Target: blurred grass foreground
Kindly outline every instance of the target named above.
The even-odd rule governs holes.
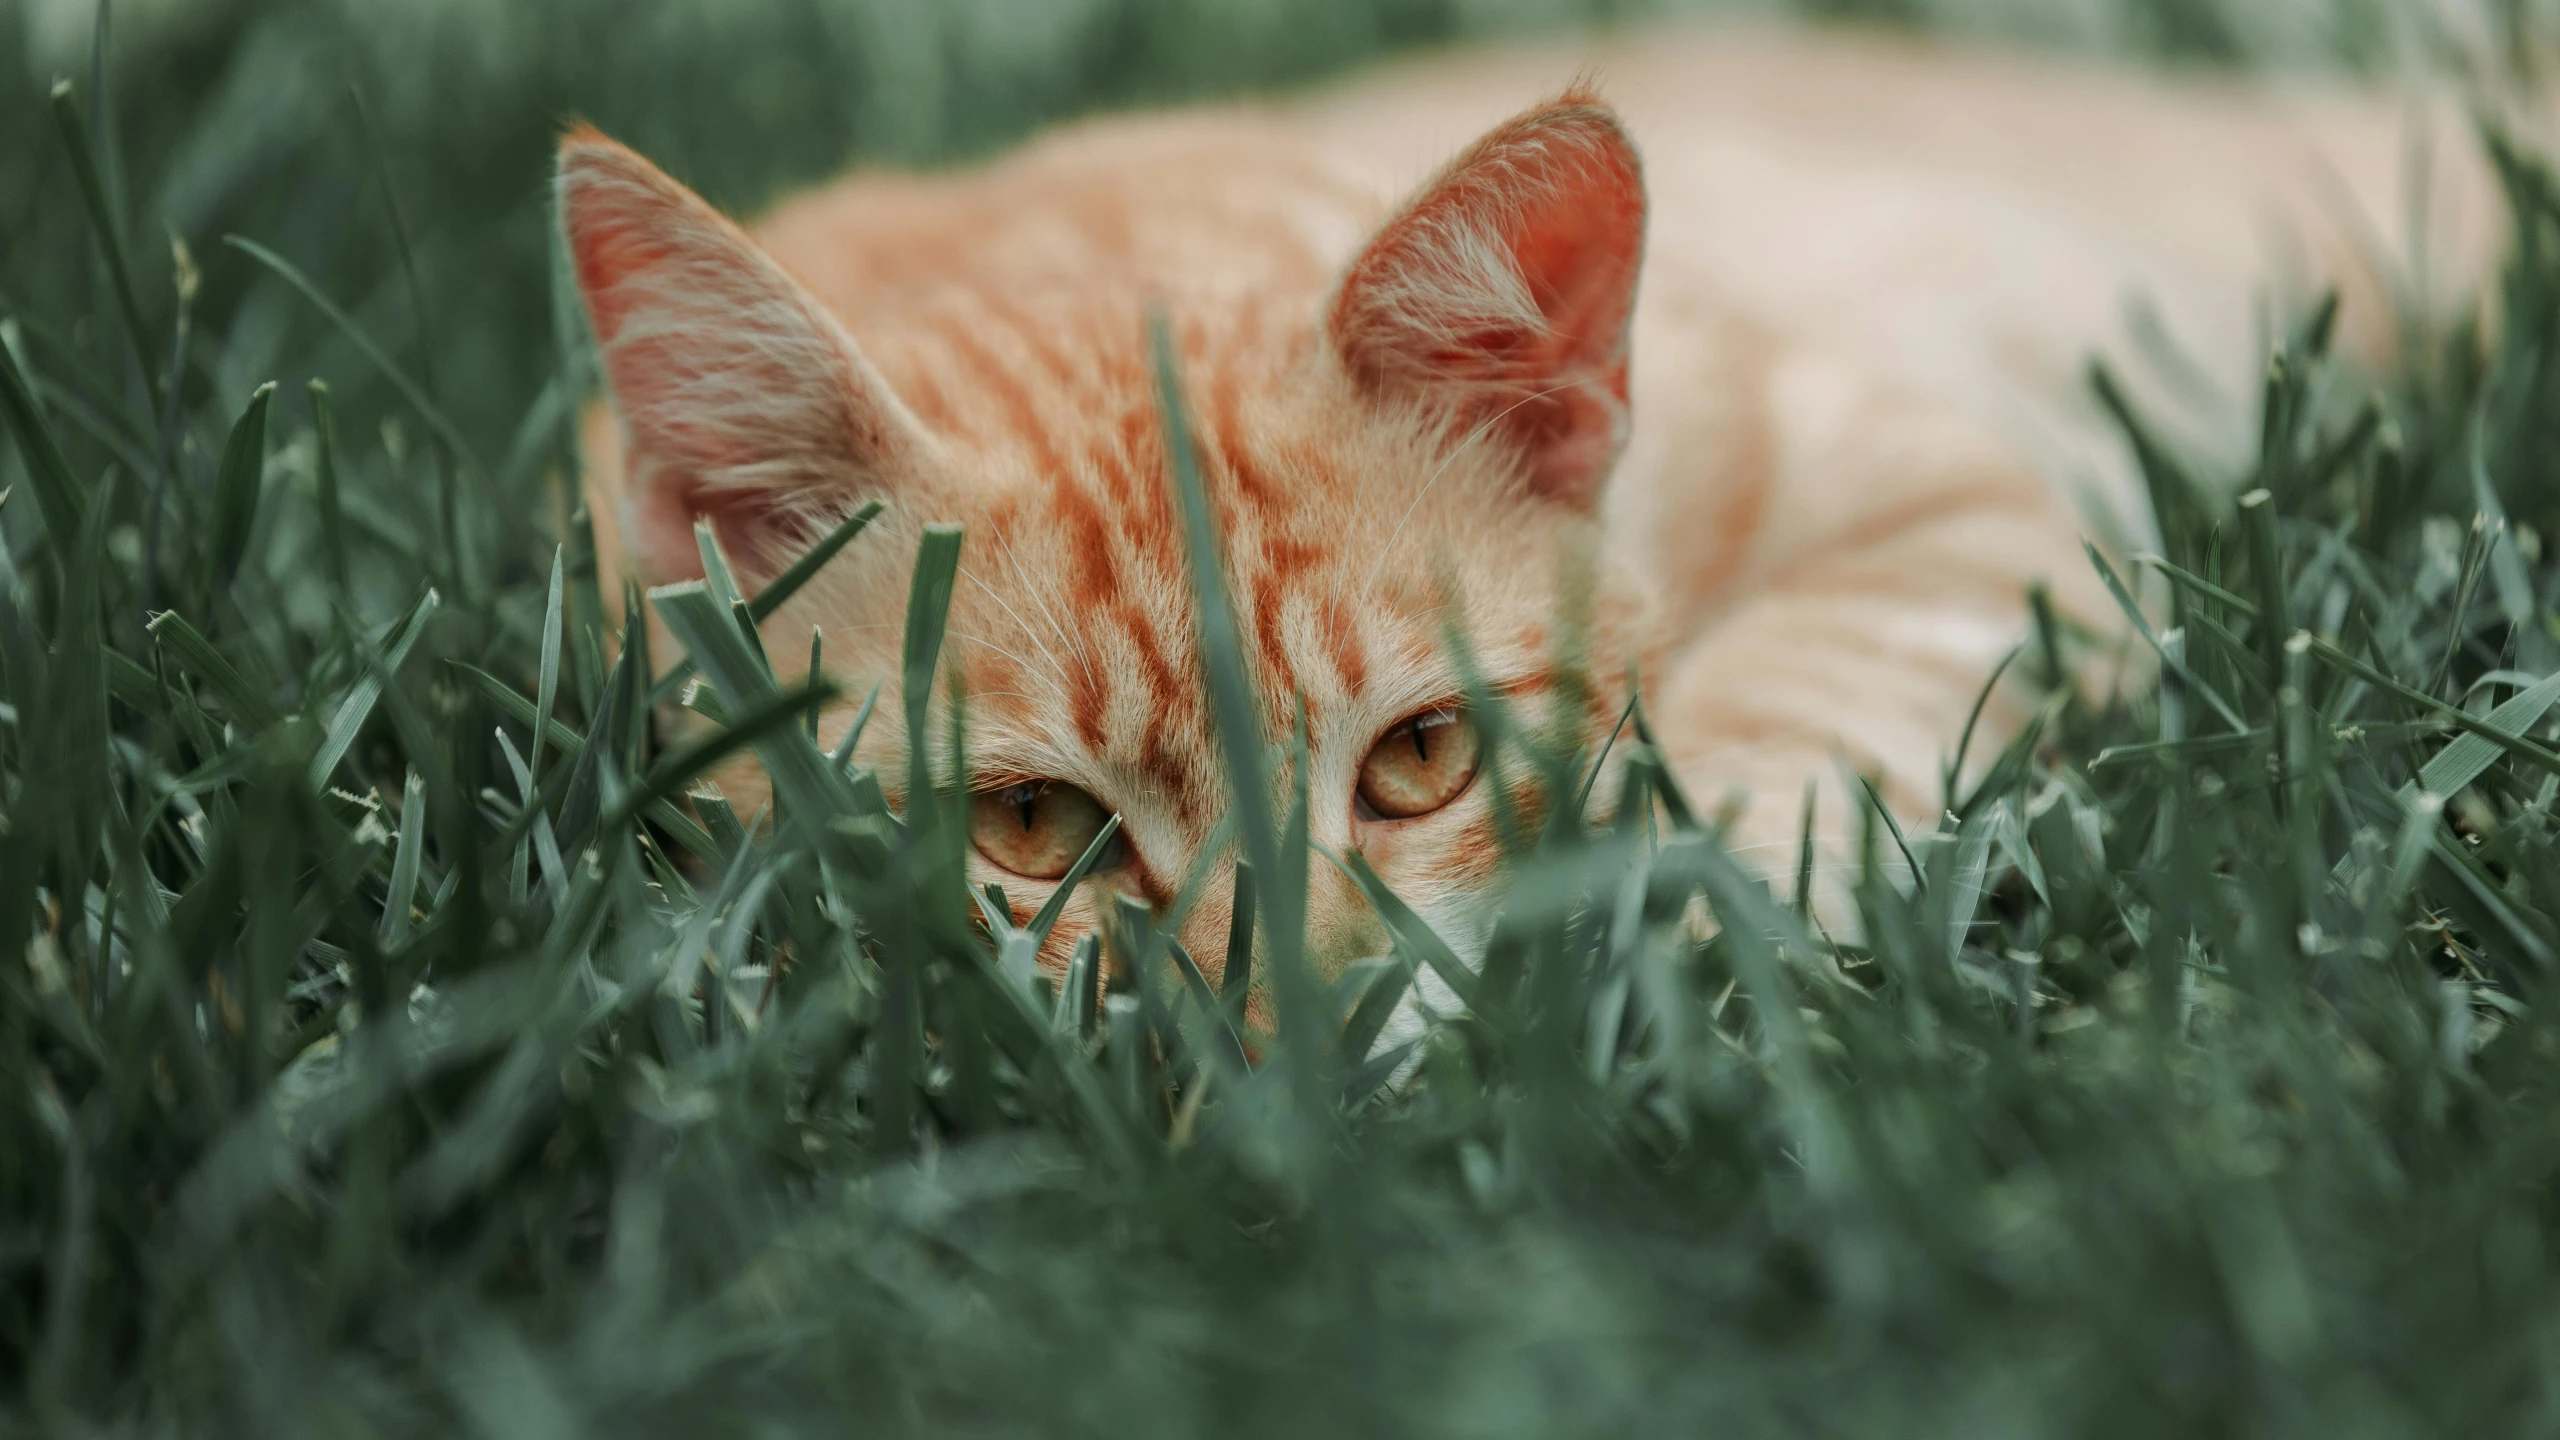
[[[2376,378],[2337,371],[2316,316],[2271,366],[2251,472],[2204,474],[2123,417],[2160,505],[2165,554],[2122,582],[2161,596],[2164,687],[2105,709],[2063,706],[1928,833],[1871,835],[1854,949],[1741,876],[1636,737],[1623,826],[1589,832],[1565,812],[1522,852],[1468,1016],[1428,1035],[1401,1087],[1366,1050],[1387,1002],[1445,954],[1412,923],[1389,961],[1319,985],[1290,934],[1309,858],[1287,831],[1247,837],[1283,1034],[1249,1069],[1225,997],[1150,962],[1104,993],[1089,962],[1062,986],[1025,972],[1026,940],[961,883],[949,795],[895,817],[798,729],[798,677],[766,669],[712,593],[667,615],[795,822],[756,839],[721,805],[672,806],[708,757],[652,748],[645,659],[619,652],[568,497],[567,422],[593,381],[550,283],[542,182],[558,119],[584,113],[735,206],[865,157],[923,162],[982,150],[1074,109],[1286,81],[1398,45],[1636,12],[1601,0],[348,3],[21,3],[0,20],[0,1189],[0,1429],[59,1435],[1215,1434],[2524,1435],[2560,1429],[2560,728],[2560,193],[2542,157],[2495,148],[2515,216],[2510,259],[2487,306]],[[1833,1],[1825,16],[1976,29],[2187,63],[2388,67],[2463,52],[2517,71],[2551,21],[2520,0],[2452,14],[2386,3]],[[1505,764],[1562,785],[1594,760],[1540,750],[1521,726]],[[1144,915],[1126,914],[1119,953],[1163,956]]]

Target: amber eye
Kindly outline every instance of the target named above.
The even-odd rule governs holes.
[[[1439,810],[1465,791],[1480,763],[1477,729],[1463,712],[1449,706],[1411,716],[1392,727],[1375,745],[1362,764],[1358,781],[1358,797],[1378,816],[1389,819],[1411,818]]]
[[[978,850],[992,862],[1010,872],[1033,880],[1061,879],[1107,823],[1109,814],[1090,794],[1076,787],[1055,781],[1029,781],[977,792],[972,797],[971,837]]]

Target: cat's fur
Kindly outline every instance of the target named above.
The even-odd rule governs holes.
[[[700,573],[690,527],[708,515],[742,569],[769,576],[832,517],[876,494],[890,514],[767,623],[772,653],[801,653],[813,624],[853,693],[891,677],[861,755],[888,778],[905,774],[894,681],[914,538],[929,520],[968,527],[945,664],[966,680],[974,784],[1063,779],[1125,815],[1130,853],[1070,905],[1051,963],[1113,890],[1162,904],[1197,864],[1217,867],[1180,933],[1213,966],[1229,922],[1223,859],[1200,853],[1225,808],[1145,334],[1151,306],[1169,315],[1268,732],[1309,724],[1314,840],[1368,862],[1463,945],[1501,861],[1484,785],[1426,817],[1386,823],[1355,814],[1352,775],[1387,726],[1461,693],[1441,635],[1456,622],[1498,689],[1536,708],[1558,698],[1559,595],[1587,594],[1585,731],[1597,742],[1636,673],[1665,747],[1700,800],[1750,792],[1737,843],[1785,869],[1806,784],[1819,784],[1826,837],[1845,833],[1844,756],[1915,821],[1934,814],[1938,768],[1991,666],[2022,633],[2026,586],[2044,580],[2069,615],[2109,628],[2079,543],[2089,498],[2138,541],[2125,463],[2081,397],[2085,355],[2120,338],[2126,297],[2141,291],[2234,395],[2244,393],[2258,338],[2246,324],[2268,275],[2346,286],[2350,336],[2378,347],[2392,318],[2353,225],[2393,229],[2405,126],[2387,103],[2164,81],[1889,42],[1723,33],[1426,62],[1306,102],[1094,121],[954,175],[865,174],[782,205],[748,236],[625,148],[582,130],[562,146],[563,214],[618,406],[587,425],[589,500],[606,561],[658,584]],[[1333,963],[1383,950],[1382,929],[1348,880],[1319,864],[1310,909],[1313,946]],[[2025,713],[2005,699],[1986,717],[1975,755],[1997,751]],[[2450,143],[2439,167],[2476,211],[2482,189]],[[750,808],[762,777],[734,771],[723,782]],[[1026,908],[1047,889],[989,869]],[[2439,244],[2475,255],[2484,224]]]

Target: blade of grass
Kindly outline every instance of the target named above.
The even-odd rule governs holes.
[[[538,663],[537,693],[528,760],[528,773],[538,781],[550,724],[557,702],[561,647],[564,630],[564,583],[565,545],[555,546],[547,593]]]
[[[55,546],[66,553],[79,535],[82,508],[81,489],[56,439],[37,406],[33,392],[8,345],[0,343],[0,418],[5,418],[17,441],[35,492],[36,504]]]
[[[1365,856],[1355,849],[1335,862],[1355,883],[1391,933],[1394,943],[1441,978],[1463,1003],[1472,1004],[1478,976],[1461,961],[1454,950],[1377,875]]]
[[[315,444],[315,479],[323,561],[340,608],[353,612],[353,605],[347,559],[348,550],[330,392],[324,382],[315,378],[308,383]]]
[[[1577,794],[1575,809],[1576,815],[1587,815],[1591,798],[1618,739],[1630,726],[1641,693],[1631,681],[1629,688],[1629,698],[1595,756]]]
[[[1818,781],[1809,778],[1805,786],[1798,843],[1798,860],[1793,893],[1794,908],[1801,915],[1810,915],[1816,862],[1815,828]]]
[[[760,624],[792,597],[886,508],[883,502],[875,499],[857,507],[780,575],[747,602],[753,619]],[[689,656],[659,681],[652,697],[652,704],[662,704],[695,672]]]
[[[626,618],[624,633],[626,640],[608,673],[589,731],[590,743],[583,745],[571,768],[555,829],[563,843],[573,854],[586,848],[607,803],[603,796],[603,769],[609,762],[618,763],[636,679],[637,649],[627,638],[641,627],[636,619]]]
[[[395,857],[379,930],[380,940],[385,949],[396,949],[405,943],[412,929],[411,915],[420,874],[427,814],[426,779],[422,772],[412,768],[405,781]]]
[[[2255,619],[2262,613],[2257,604],[2198,576],[2159,555],[2146,552],[2133,557],[2133,562],[2151,569],[2191,592],[2208,598],[2246,618]]]
[[[750,611],[758,624],[769,618],[813,578],[886,508],[883,501],[875,499],[864,502],[837,524],[797,560],[749,600]]]
[[[908,758],[907,805],[911,816],[933,790],[927,715],[953,596],[963,535],[957,526],[928,525],[920,542],[908,600],[901,670],[901,698],[906,727]]]
[[[2258,657],[2270,678],[2284,674],[2283,643],[2293,629],[2288,611],[2289,592],[2286,571],[2276,530],[2273,496],[2262,486],[2241,496],[2237,504],[2247,543],[2252,579],[2256,588],[2260,623],[2255,627]]]
[[[247,254],[274,273],[305,298],[385,376],[455,457],[476,472],[480,466],[461,430],[433,403],[426,391],[373,340],[369,333],[313,283],[298,267],[259,243],[237,234],[224,235],[224,243]]]
[[[388,157],[375,119],[360,86],[351,83],[348,87],[394,246],[394,251],[408,294],[417,338],[416,361],[424,392],[432,399],[439,399],[433,363],[435,351],[431,315],[419,276],[409,230],[390,179]]]
[[[730,756],[790,727],[802,712],[826,703],[838,694],[831,685],[821,682],[794,690],[777,692],[763,699],[721,731],[688,744],[661,761],[605,818],[599,828],[609,834],[682,791],[686,785]]]
[[[1354,1073],[1367,1058],[1414,982],[1416,971],[1410,959],[1399,953],[1380,968],[1363,989],[1336,1041],[1336,1061],[1346,1073]]]
[[[2434,713],[2457,727],[2551,774],[2560,774],[2560,754],[2408,685],[2308,632],[2296,632],[2307,638],[2307,652],[2329,664],[2352,673],[2408,702]],[[2467,751],[2465,759],[2448,764],[2446,773],[2456,773],[2472,765]],[[2439,794],[2449,793],[2430,784],[2427,788]],[[2473,779],[2485,765],[2469,770]],[[2516,698],[2506,703],[2515,706]]]
[[[651,806],[646,812],[650,821],[669,833],[690,853],[714,865],[724,864],[735,849],[723,849],[703,826],[667,801]],[[529,726],[537,721],[536,705],[491,674],[460,661],[448,661],[510,717]],[[555,717],[544,727],[550,745],[574,765],[585,751],[585,738],[581,733]],[[512,845],[516,836],[503,837]]]
[[[95,152],[77,106],[70,81],[58,80],[51,91],[50,104],[99,248],[105,260],[116,305],[143,379],[152,414],[159,413],[162,391],[159,366],[131,276],[125,241],[99,172]]]
[[[1345,1076],[1340,1087],[1340,1102],[1347,1107],[1359,1107],[1378,1093],[1401,1071],[1423,1042],[1423,1037],[1416,1037],[1370,1057]]]
[[[736,711],[755,706],[780,688],[759,649],[751,647],[733,612],[717,601],[705,581],[690,581],[650,591],[650,600],[700,668]],[[774,783],[777,797],[787,798],[795,814],[821,821],[847,811],[852,799],[842,774],[800,734],[768,736],[757,748]],[[947,528],[941,541],[928,534],[919,570],[929,562],[947,570],[956,567],[959,533]],[[938,616],[931,628],[938,640]]]
[[[305,775],[314,792],[325,787],[381,696],[384,675],[396,674],[425,627],[425,619],[439,604],[438,594],[430,587],[386,633],[390,642],[379,667],[370,667],[356,679],[334,713],[318,750],[314,754]],[[369,647],[370,642],[359,639],[358,643]]]
[[[213,542],[214,575],[218,586],[232,581],[246,552],[263,492],[268,408],[275,386],[271,380],[258,386],[230,433],[216,481]]]
[[[1229,1024],[1242,1026],[1248,1005],[1254,970],[1255,886],[1250,862],[1238,860],[1231,875],[1230,925],[1221,980],[1221,1002],[1229,1011]]]
[[[171,609],[151,618],[145,627],[184,667],[207,683],[238,720],[253,730],[263,730],[283,719],[283,713],[255,687],[179,613]]]
[[[1960,732],[1957,745],[1946,769],[1943,790],[1945,808],[1952,810],[1956,802],[1956,786],[1981,716],[2002,677],[2022,652],[2023,645],[2013,645],[2002,656],[1979,689]]]
[[[1023,929],[1033,938],[1035,946],[1045,943],[1077,886],[1108,852],[1122,828],[1122,817],[1115,812],[1107,821],[1069,869],[1056,883],[1050,896]]]
[[[820,627],[813,625],[811,629],[809,657],[806,683],[811,686],[818,685],[823,674],[823,636]],[[814,708],[804,713],[805,731],[813,746],[818,740],[817,722],[819,713]]]
[[[1913,880],[1916,894],[1925,895],[1928,889],[1925,875],[1911,848],[1902,826],[1886,804],[1870,779],[1862,772],[1851,771],[1873,813],[1883,824],[1905,862]]]
[[[1231,1070],[1240,1074],[1250,1070],[1250,1059],[1240,1036],[1194,959],[1178,941],[1168,941],[1167,949],[1185,983],[1186,991],[1206,1023],[1212,1027],[1218,1054]]]
[[[1629,763],[1649,763],[1654,791],[1673,826],[1677,831],[1694,832],[1700,828],[1696,811],[1672,772],[1655,737],[1640,700],[1633,706],[1632,717],[1639,743],[1646,751]]]
[[[1098,1015],[1101,986],[1100,936],[1098,931],[1089,931],[1078,939],[1071,953],[1066,976],[1059,995],[1056,1025],[1060,1032],[1083,1039],[1091,1035]]]
[[[2084,540],[2084,551],[2106,587],[2136,631],[2169,669],[2211,705],[2233,731],[2244,732],[2251,728],[2215,688],[2206,683],[2189,668],[2184,660],[2164,647],[2161,639],[2112,567],[2094,545]]]
[[[851,759],[874,713],[883,683],[875,680],[846,732],[829,756],[830,767],[841,771]]]
[[[2475,732],[2457,737],[2423,767],[2417,781],[2421,790],[2443,796],[2454,796],[2478,778],[2498,758],[2499,746]],[[2480,721],[2486,727],[2519,739],[2560,699],[2560,673],[2554,673],[2497,706]]]

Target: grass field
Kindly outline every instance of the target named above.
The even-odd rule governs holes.
[[[1635,734],[1621,824],[1524,836],[1469,1017],[1431,1033],[1394,1091],[1366,1042],[1415,969],[1449,964],[1428,931],[1402,925],[1394,961],[1325,983],[1299,953],[1306,851],[1286,810],[1244,828],[1279,1037],[1257,1069],[1239,1063],[1233,1003],[1171,969],[1145,915],[1118,917],[1125,986],[1041,979],[961,882],[957,796],[899,815],[803,735],[807,676],[742,638],[723,582],[658,600],[730,726],[776,776],[780,823],[753,842],[724,807],[670,805],[718,753],[653,746],[645,658],[614,647],[570,494],[568,422],[593,377],[549,280],[541,168],[558,117],[582,111],[741,205],[848,159],[963,155],[1087,105],[1285,80],[1386,48],[1546,16],[1541,6],[1263,4],[458,4],[134,6],[97,60],[77,6],[0,19],[0,1174],[0,1428],[58,1435],[1209,1434],[2514,1435],[2560,1432],[2560,974],[2560,469],[2560,183],[2540,158],[2499,151],[2518,223],[2488,308],[2372,378],[2330,364],[2316,317],[2270,363],[2255,470],[2204,474],[2125,415],[2160,510],[2165,554],[2121,581],[2157,597],[2161,687],[2107,704],[2064,701],[1927,835],[1871,826],[1852,948],[1740,874]],[[2379,61],[2406,38],[2388,5],[2092,4],[1956,14],[2197,63]],[[1510,781],[1572,788],[1596,757],[1553,753],[1526,714],[1493,732]],[[951,542],[927,540],[908,673],[934,665]],[[1933,24],[1938,5],[1814,7]],[[1240,676],[1233,637],[1209,633],[1212,679]],[[1229,761],[1245,794],[1270,757],[1239,743]],[[1702,898],[1723,926],[1705,943],[1680,918]]]

